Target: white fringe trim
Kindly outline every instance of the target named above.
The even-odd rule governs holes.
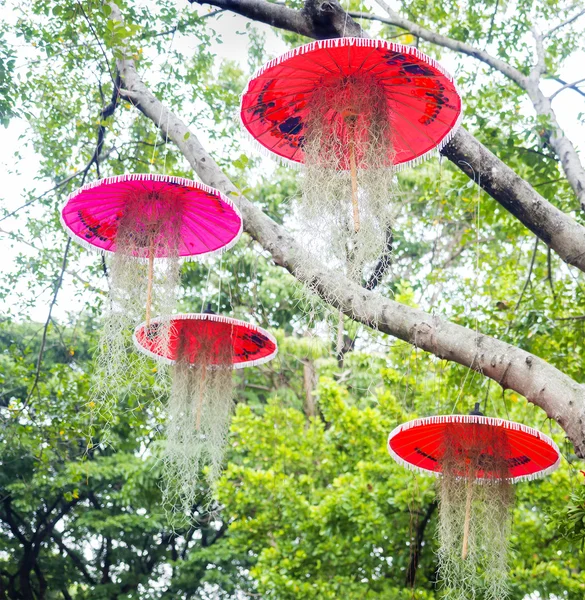
[[[163,317],[161,316],[151,319],[150,324],[168,321],[185,320],[205,320],[226,323],[236,326],[241,326],[263,335],[274,344],[275,348],[273,352],[266,356],[258,359],[245,361],[233,364],[233,369],[240,369],[260,365],[270,361],[278,354],[278,347],[276,339],[271,333],[260,327],[250,323],[221,315],[206,313],[181,313]],[[146,326],[146,321],[136,327],[133,334],[133,341],[137,350],[158,362],[169,365],[173,365],[176,361],[159,355],[143,347],[139,342],[137,338],[137,332]]]
[[[461,125],[463,117],[463,104],[462,95],[457,87],[453,77],[439,62],[420,51],[415,47],[378,39],[345,37],[315,41],[293,49],[273,59],[262,66],[252,75],[240,97],[240,109],[239,113],[240,129],[254,149],[262,155],[275,160],[278,164],[298,170],[303,168],[302,160],[296,161],[279,155],[275,152],[267,148],[258,141],[247,128],[242,117],[244,96],[250,91],[251,82],[270,69],[290,59],[319,49],[349,46],[358,46],[376,48],[380,48],[398,53],[414,55],[417,59],[433,67],[446,77],[454,86],[461,103],[460,111],[456,121],[448,132],[432,149],[413,159],[393,165],[394,170],[398,172],[408,168],[417,166],[428,159],[437,155],[454,137]]]
[[[204,252],[199,254],[180,256],[179,261],[188,261],[197,260],[204,257],[211,257],[223,254],[237,244],[243,232],[243,219],[239,209],[233,201],[216,189],[199,182],[175,176],[156,174],[126,174],[118,176],[105,178],[88,183],[71,193],[59,213],[60,221],[62,226],[71,239],[81,246],[93,252],[106,256],[115,255],[114,251],[104,249],[92,244],[74,232],[67,224],[64,219],[63,213],[69,201],[73,199],[83,192],[96,187],[129,181],[153,181],[178,184],[205,192],[218,198],[232,209],[239,219],[239,229],[233,239],[225,245],[215,250]],[[148,262],[148,257],[135,257],[137,261]],[[167,257],[155,257],[155,261],[162,260]]]
[[[401,432],[417,427],[432,424],[457,423],[464,423],[485,425],[520,431],[537,438],[552,447],[556,452],[558,457],[554,464],[536,473],[507,478],[512,484],[524,481],[530,481],[548,476],[559,467],[561,458],[558,446],[550,437],[535,429],[520,423],[497,418],[473,415],[440,415],[426,418],[415,419],[397,426],[389,435],[387,443],[388,452],[397,463],[412,471],[438,477],[442,476],[440,472],[435,471],[414,465],[400,457],[391,447],[390,441]],[[477,483],[490,483],[493,479],[483,478],[477,478]]]
[[[453,81],[452,75],[437,61],[418,50],[416,47],[379,39],[348,37],[342,37],[322,40],[317,40],[290,50],[283,54],[269,61],[256,70],[252,77],[254,79],[260,76],[270,69],[292,58],[312,52],[316,50],[349,46],[379,48],[398,53],[414,55],[417,59],[430,65],[444,75],[449,81]]]

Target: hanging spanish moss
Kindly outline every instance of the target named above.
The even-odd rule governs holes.
[[[307,101],[307,118],[303,148],[305,163],[300,214],[313,250],[317,249],[323,262],[341,266],[349,277],[356,281],[362,281],[364,267],[377,260],[384,252],[388,233],[395,219],[397,208],[393,201],[395,171],[393,167],[394,157],[392,129],[385,93],[380,82],[363,72],[342,78],[335,77],[317,88]]]
[[[169,320],[177,302],[177,293],[180,280],[180,265],[178,253],[181,211],[176,206],[177,201],[170,187],[169,191],[137,192],[127,202],[126,209],[120,219],[116,239],[116,250],[111,261],[109,271],[109,293],[108,304],[105,310],[96,356],[91,406],[109,423],[114,420],[114,410],[119,397],[139,391],[146,378],[145,358],[139,358],[133,350],[132,335],[135,325],[146,318],[148,324],[152,314],[163,315],[157,326],[159,330],[157,341],[164,348],[168,343]]]
[[[445,592],[445,598],[452,600],[471,600],[478,598],[489,600],[504,600],[508,595],[508,545],[514,496],[513,487],[510,482],[509,456],[510,450],[506,430],[481,426],[469,427],[461,423],[450,423],[445,426],[445,433],[440,461],[442,473],[439,483],[439,543],[439,576]]]
[[[198,338],[197,362],[193,363],[188,351],[180,345],[176,364],[171,368],[172,385],[168,403],[166,441],[163,453],[163,468],[164,480],[163,497],[165,508],[175,516],[181,514],[188,518],[196,502],[202,495],[201,473],[205,472],[206,483],[211,491],[221,473],[233,406],[233,346],[229,335],[218,335],[216,331],[209,329],[199,331]]]

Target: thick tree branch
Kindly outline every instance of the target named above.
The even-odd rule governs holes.
[[[313,266],[308,270],[304,252],[291,235],[242,195],[205,150],[197,138],[177,116],[171,112],[152,94],[139,77],[133,61],[120,59],[117,64],[124,86],[121,94],[126,97],[150,119],[159,125],[163,134],[174,142],[203,182],[232,197],[242,212],[245,230],[269,252],[276,264],[283,267],[333,306],[355,320],[410,343],[441,358],[467,366],[498,382],[502,387],[513,389],[541,408],[562,426],[580,456],[585,456],[585,388],[545,361],[527,352],[499,340],[488,337],[419,310],[384,298],[319,265]],[[118,7],[112,3],[112,18],[121,22],[122,18]]]
[[[12,501],[10,496],[5,496],[2,501],[4,508],[4,513],[0,513],[0,517],[9,527],[11,532],[20,543],[25,547],[29,547],[30,543],[25,536],[20,530],[13,510],[12,509]]]
[[[571,264],[585,272],[585,228],[568,215],[557,208],[540,195],[526,182],[462,127],[451,142],[441,151],[445,156],[477,183],[493,198],[557,253],[566,263]]]
[[[278,28],[284,28],[307,37],[319,39],[324,39],[338,36],[339,29],[346,27],[346,35],[362,37],[361,27],[346,17],[346,13],[336,0],[307,0],[302,11],[291,9],[281,4],[269,3],[264,0],[213,0],[213,2],[205,2],[201,0],[187,0],[192,4],[210,4],[217,7]],[[283,27],[284,22],[287,26]]]
[[[83,576],[86,582],[91,585],[95,585],[96,581],[95,580],[88,571],[82,558],[78,555],[76,551],[70,548],[64,543],[61,535],[57,531],[53,530],[51,535],[61,552],[67,555],[73,564]]]

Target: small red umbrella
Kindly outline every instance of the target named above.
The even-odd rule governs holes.
[[[233,406],[233,370],[267,362],[277,354],[277,342],[270,333],[249,323],[207,312],[203,313],[173,315],[169,328],[160,327],[160,319],[153,319],[148,327],[145,322],[135,329],[134,340],[137,349],[160,363],[171,365],[171,387],[167,404],[166,442],[163,453],[164,488],[163,497],[165,504],[176,511],[188,514],[200,492],[199,474],[203,467],[207,467],[207,480],[212,486],[221,473]]]
[[[560,454],[556,443],[549,437],[535,429],[515,422],[473,414],[471,415],[446,415],[417,419],[400,425],[391,432],[388,441],[388,451],[396,461],[409,469],[436,475],[441,473],[442,457],[446,448],[446,438],[459,440],[460,446],[458,450],[463,457],[467,453],[476,453],[478,448],[484,454],[475,461],[477,468],[473,475],[477,479],[491,479],[497,475],[489,470],[490,457],[501,450],[493,447],[493,441],[504,439],[506,443],[506,460],[509,467],[508,479],[512,482],[516,482],[543,477],[558,468],[560,461]],[[494,437],[494,430],[502,434]]]
[[[506,420],[486,417],[480,413],[477,404],[470,415],[446,415],[413,420],[397,427],[389,434],[388,450],[395,460],[409,469],[440,476],[439,497],[439,576],[447,590],[452,590],[457,598],[476,597],[478,587],[483,588],[483,597],[489,600],[501,600],[507,597],[507,549],[510,530],[513,495],[510,484],[543,476],[555,470],[560,464],[560,454],[557,446],[551,438],[530,427]]]
[[[395,165],[403,165],[422,158],[445,145],[455,132],[461,117],[461,99],[449,73],[434,60],[413,47],[376,39],[356,38],[341,38],[316,41],[299,47],[272,60],[260,68],[251,78],[242,97],[240,114],[244,126],[254,141],[283,160],[298,163],[304,162],[303,146],[307,119],[312,96],[323,87],[345,81],[350,85],[359,77],[370,79],[384,97],[393,132],[393,151],[392,160]],[[354,116],[346,112],[330,113],[329,118],[338,122],[338,128],[347,130],[349,139],[355,126]],[[352,144],[347,143],[341,163],[346,170],[352,168]]]
[[[236,369],[262,364],[273,359],[277,352],[276,340],[270,333],[254,325],[235,319],[211,313],[191,313],[172,315],[168,344],[160,344],[158,324],[158,319],[153,319],[149,327],[144,323],[137,327],[134,334],[135,345],[139,351],[160,362],[172,365],[182,356],[191,364],[196,364],[203,359],[211,366],[216,366],[224,362],[222,357],[226,356],[226,345],[229,349],[231,366]]]

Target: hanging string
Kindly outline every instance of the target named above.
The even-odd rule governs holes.
[[[223,253],[220,258],[219,279],[218,293],[217,306],[217,313],[220,313],[221,294],[222,278],[222,273]]]
[[[480,172],[476,179],[476,172],[472,165],[463,160],[459,162],[468,166],[471,170],[473,174],[473,180],[477,185],[477,211],[474,217],[474,222],[476,230],[476,254],[475,301],[475,340],[476,350],[471,364],[467,370],[463,383],[460,387],[458,395],[452,410],[452,414],[454,413],[464,390],[470,372],[473,368],[478,354],[477,346],[479,338],[479,317],[478,317],[480,302],[477,292],[479,286],[480,270],[480,209],[481,191],[480,182],[481,184]],[[474,371],[474,380],[476,372]]]
[[[149,167],[149,172],[152,172],[152,167],[155,161],[155,156],[158,144],[158,132],[161,128],[162,116],[164,108],[164,92],[161,98],[161,108],[157,124],[155,126],[155,137],[152,155]],[[170,55],[174,41],[175,35],[179,27],[180,17],[178,17],[176,25],[172,32],[168,47],[165,56],[165,61],[161,69],[161,73],[164,75],[164,71],[168,64]],[[163,170],[163,174],[166,174],[166,161],[168,150],[168,127],[169,111],[167,111],[167,126],[165,129],[165,152]],[[166,89],[168,89],[170,85],[170,78],[168,78]]]
[[[346,7],[345,15],[344,26],[343,30],[342,37],[345,37],[346,30],[349,14],[350,0],[347,0],[346,5],[347,9]]]
[[[208,272],[205,285],[203,290],[202,291],[202,302],[200,311],[202,314],[204,310],[207,297],[207,291],[209,288],[209,282],[210,278],[211,268],[208,264],[207,266]]]

